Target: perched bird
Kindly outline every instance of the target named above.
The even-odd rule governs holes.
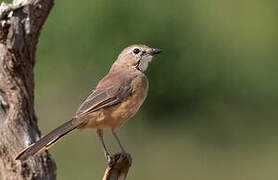
[[[111,157],[105,145],[103,137],[103,129],[108,128],[112,129],[112,132],[123,154],[126,153],[118,138],[117,133],[121,126],[129,119],[136,114],[146,97],[148,92],[148,80],[144,73],[148,66],[154,55],[162,52],[162,49],[155,48],[151,48],[145,45],[139,44],[127,47],[120,53],[117,59],[111,67],[109,73],[101,80],[100,80],[95,89],[93,89],[81,104],[77,110],[73,118],[52,131],[41,139],[25,148],[17,155],[16,159],[20,160],[24,160],[31,156],[38,154],[50,148],[60,139],[65,135],[75,129],[95,128],[97,129],[97,133],[104,149],[107,160],[110,161]]]

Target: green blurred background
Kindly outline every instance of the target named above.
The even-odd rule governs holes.
[[[96,0],[68,1],[56,0],[55,5],[42,31],[39,43],[35,71],[36,86],[35,93],[36,110],[41,131],[45,134],[62,123],[71,118],[81,101],[96,84],[107,72],[121,50],[130,44],[142,43],[152,47],[164,48],[165,52],[154,59],[146,73],[150,82],[149,94],[142,108],[121,130],[119,135],[124,146],[133,155],[133,164],[127,179],[137,180],[141,179],[240,180],[278,179],[278,144],[277,139],[278,95],[277,72],[278,44],[278,1],[270,0],[174,0],[169,1],[155,0],[150,1],[146,0],[137,1],[131,0]],[[59,180],[94,179],[101,179],[106,165],[101,146],[96,136],[95,129],[71,133],[50,150],[57,163]],[[119,151],[110,131],[106,131],[105,139],[111,152]]]

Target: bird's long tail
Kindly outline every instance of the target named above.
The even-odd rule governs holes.
[[[69,121],[68,121],[52,131],[42,138],[35,143],[32,144],[21,151],[19,153],[16,157],[15,159],[18,160],[24,160],[31,156],[38,154],[52,147],[57,141],[70,132],[80,126],[81,123],[76,120],[77,119],[73,119]]]

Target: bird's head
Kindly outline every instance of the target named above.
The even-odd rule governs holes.
[[[141,44],[135,44],[137,45],[133,45],[129,46],[122,50],[114,64],[112,65],[111,70],[115,70],[118,68],[133,68],[138,70],[142,72],[146,71],[147,67],[148,67],[148,63],[152,60],[153,56],[157,54],[162,52],[162,49],[155,48],[151,48],[145,45]]]

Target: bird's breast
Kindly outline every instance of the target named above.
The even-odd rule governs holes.
[[[116,106],[111,108],[111,111],[110,116],[112,121],[115,121],[116,124],[120,126],[130,118],[135,115],[143,103],[147,95],[148,89],[148,81],[144,74],[143,76],[138,76],[132,80],[132,94],[124,100],[120,104]]]
[[[122,125],[130,118],[136,114],[140,107],[143,103],[147,95],[148,89],[148,81],[145,75],[141,75],[136,77],[131,81],[132,92],[130,96],[129,96],[120,103],[118,105],[110,107],[103,111],[104,113],[106,123],[105,124],[112,128],[116,127],[120,127]]]

